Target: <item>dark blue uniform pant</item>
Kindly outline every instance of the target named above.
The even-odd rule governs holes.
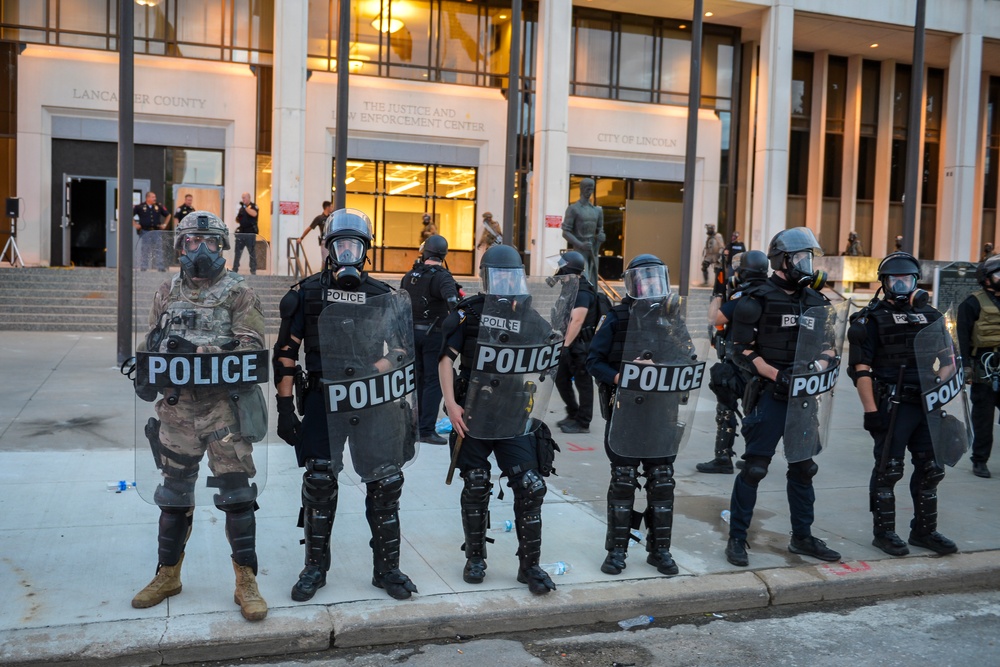
[[[249,257],[249,265],[251,273],[256,273],[257,268],[256,245],[256,234],[240,233],[235,233],[235,255],[232,270],[238,272],[242,254],[244,248],[247,249]]]
[[[746,540],[757,498],[757,486],[776,452],[776,447],[784,432],[788,403],[774,398],[771,389],[767,388],[762,393],[756,408],[744,418],[741,432],[746,442],[746,452],[743,457],[747,465],[735,479],[731,500],[730,537]],[[789,506],[792,532],[795,537],[806,537],[811,535],[811,526],[814,520],[815,491],[809,474],[802,474],[814,465],[810,459],[788,465],[786,489]],[[763,475],[759,472],[763,466]]]
[[[971,385],[971,417],[974,436],[971,458],[973,462],[984,463],[989,461],[993,443],[993,433],[995,412],[1000,406],[1000,392],[994,392],[990,384],[976,382]]]
[[[440,328],[433,330],[415,328],[414,332],[415,354],[415,361],[419,418],[418,429],[421,436],[435,433],[435,425],[442,398],[442,393],[438,373],[438,361],[442,346],[442,336]]]
[[[555,380],[555,385],[566,407],[568,417],[575,420],[582,426],[589,427],[593,414],[594,383],[592,377],[586,370],[586,360],[589,346],[575,341],[569,349],[564,348],[561,354]],[[579,395],[579,401],[574,391],[574,386]]]

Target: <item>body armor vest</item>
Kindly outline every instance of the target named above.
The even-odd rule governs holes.
[[[989,294],[984,290],[979,290],[975,295],[981,307],[981,311],[977,320],[974,325],[972,335],[972,355],[977,354],[979,350],[1000,348],[1000,308]]]
[[[898,369],[905,364],[907,368],[904,375],[904,383],[919,384],[919,379],[914,342],[919,331],[940,318],[940,313],[930,306],[904,311],[895,309],[881,301],[869,313],[869,317],[876,323],[878,334],[878,353],[872,364],[872,370],[879,381],[894,384],[898,381]]]
[[[330,303],[326,298],[326,289],[336,289],[334,285],[326,284],[322,277],[329,274],[325,272],[308,277],[301,284],[301,305],[304,309],[305,319],[305,332],[303,344],[306,355],[313,353],[318,360],[320,347],[318,325],[319,316],[323,309]],[[362,283],[357,291],[363,292],[368,296],[376,296],[388,293],[392,291],[389,285],[381,281],[374,279],[367,274],[363,274]],[[310,371],[316,371],[320,369],[310,369]]]
[[[578,289],[581,292],[588,292],[595,296],[582,325],[581,330],[591,327],[596,327],[598,318],[598,310],[596,298],[596,291],[589,281],[581,278]]]
[[[485,299],[483,294],[477,294],[462,300],[456,308],[465,311],[464,334],[463,348],[461,352],[461,363],[460,376],[467,378],[471,376],[471,370],[473,366],[479,337],[480,322]]]
[[[799,332],[798,317],[807,309],[816,306],[826,305],[827,301],[821,294],[809,288],[804,288],[801,293],[789,294],[775,285],[770,280],[746,290],[745,294],[757,299],[762,308],[762,314],[757,326],[756,350],[765,361],[781,370],[794,363]]]
[[[631,302],[624,301],[613,307],[612,312],[618,317],[618,325],[616,330],[613,335],[611,348],[608,354],[608,364],[615,368],[620,368],[623,358],[626,339],[630,316],[630,308]]]
[[[186,283],[179,274],[173,278],[168,296],[168,302],[165,311],[169,316],[168,335],[177,335],[197,346],[221,346],[232,341],[233,336],[231,310],[230,305],[236,290],[242,287],[243,277],[231,272],[225,272],[220,279],[205,288],[199,290]],[[167,352],[165,336],[159,352]]]
[[[442,299],[431,294],[431,289],[436,273],[447,270],[439,266],[420,265],[407,273],[402,283],[402,287],[410,294],[414,324],[429,324],[436,320],[441,320],[449,314],[447,302]]]

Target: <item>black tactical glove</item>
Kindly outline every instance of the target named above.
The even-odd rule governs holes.
[[[888,417],[880,411],[865,412],[863,419],[863,428],[873,436],[884,433],[888,431]]]
[[[278,436],[288,444],[295,447],[301,441],[301,422],[295,412],[293,397],[289,396],[285,397],[281,396],[276,396],[278,418],[277,431]]]
[[[775,378],[776,392],[781,395],[788,395],[790,390],[791,382],[791,374],[789,370],[784,370],[779,372]]]
[[[167,339],[167,348],[170,353],[186,353],[188,354],[197,352],[197,346],[179,335],[170,335]]]

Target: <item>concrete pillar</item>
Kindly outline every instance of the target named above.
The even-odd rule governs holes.
[[[568,150],[569,94],[572,23],[572,0],[547,0],[539,5],[539,18],[537,47],[534,150],[529,203],[530,247],[531,252],[530,273],[534,275],[544,275],[552,272],[545,266],[545,256],[557,254],[566,244],[560,228],[546,228],[546,219],[560,222],[569,203],[569,157]]]
[[[790,132],[794,13],[793,0],[774,0],[774,5],[763,12],[759,69],[753,196],[752,233],[749,247],[765,248],[773,235],[785,228],[787,209],[787,192]]]
[[[276,271],[285,274],[288,267],[285,245],[287,237],[299,237],[303,229],[307,202],[303,201],[303,187],[305,140],[306,74],[306,49],[308,34],[308,0],[275,0],[274,15],[274,54],[272,152],[272,257]],[[281,202],[295,203],[299,212],[281,213]]]
[[[976,160],[980,145],[979,136],[979,122],[983,39],[979,22],[972,19],[972,7],[979,3],[970,3],[969,31],[952,39],[947,84],[942,187],[936,233],[936,259],[952,259],[962,261],[978,261],[982,249],[979,242],[982,211],[982,197],[974,198],[976,179]]]
[[[857,202],[857,186],[859,167],[858,163],[859,155],[862,88],[863,58],[859,56],[852,56],[848,60],[847,82],[845,94],[846,104],[843,143],[842,182],[838,239],[845,245],[848,234],[855,229]],[[864,241],[865,251],[870,252],[870,243]]]
[[[893,239],[888,238],[888,226],[892,145],[893,137],[893,111],[896,62],[892,60],[882,61],[879,96],[875,181],[874,191],[872,237],[870,256],[875,257],[883,257],[894,248]]]
[[[829,51],[818,51],[814,55],[812,93],[810,119],[810,145],[807,184],[806,213],[806,225],[816,233],[817,238],[822,238],[820,234],[822,222],[825,157],[829,58]],[[826,248],[826,252],[833,252],[833,248]]]
[[[750,244],[752,237],[752,188],[755,153],[755,134],[757,114],[758,52],[759,42],[751,41],[741,44],[743,51],[741,81],[745,83],[741,88],[738,104],[741,110],[738,136],[741,140],[738,155],[739,163],[736,172],[736,181],[733,185],[736,189],[735,229],[740,231],[745,242]],[[752,249],[759,249],[759,245],[747,245]]]

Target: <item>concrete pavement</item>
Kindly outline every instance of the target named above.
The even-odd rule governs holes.
[[[728,505],[733,476],[696,474],[694,463],[709,459],[714,437],[714,403],[707,389],[700,399],[692,437],[678,459],[673,552],[682,574],[666,579],[645,563],[644,547],[633,545],[627,571],[618,577],[602,574],[607,463],[602,444],[603,423],[595,420],[590,435],[555,435],[562,447],[544,509],[543,562],[569,561],[570,572],[554,578],[559,590],[537,599],[516,581],[515,533],[491,532],[488,578],[480,587],[463,583],[458,483],[446,487],[447,447],[424,446],[407,473],[402,501],[403,567],[421,590],[410,601],[395,601],[370,584],[371,558],[362,487],[348,465],[342,476],[329,582],[310,603],[293,603],[288,594],[302,566],[301,529],[296,528],[301,474],[290,449],[271,433],[265,486],[258,514],[259,586],[271,609],[265,622],[245,622],[232,600],[233,576],[221,513],[213,507],[198,507],[183,569],[184,592],[151,609],[133,610],[129,600],[155,573],[157,509],[134,491],[107,492],[107,481],[135,478],[133,393],[115,365],[115,334],[0,333],[0,619],[0,664],[165,664],[258,656],[619,620],[641,613],[657,616],[726,611],[810,601],[1000,587],[1000,476],[987,480],[973,477],[968,458],[951,470],[940,488],[940,529],[959,544],[960,554],[940,558],[914,547],[910,556],[893,559],[872,546],[867,488],[872,442],[862,429],[857,395],[846,376],[839,386],[829,447],[819,458],[815,534],[843,554],[844,563],[823,563],[787,552],[789,525],[782,464],[763,481],[750,539],[751,568],[734,568],[723,557],[727,528],[719,515]],[[899,532],[905,536],[912,509],[905,480],[897,486]],[[494,527],[513,517],[510,491],[490,504]],[[563,414],[554,395],[548,421],[552,426]],[[140,443],[139,457],[149,457],[147,444]]]

